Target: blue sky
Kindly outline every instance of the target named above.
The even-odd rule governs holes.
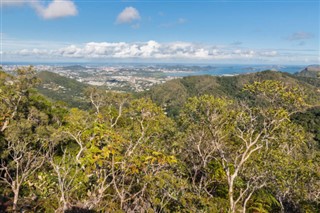
[[[320,23],[320,0],[310,0],[236,1],[227,1],[221,0],[207,1],[135,1],[97,0],[93,1],[71,0],[52,0],[48,1],[40,0],[2,0],[1,11],[1,50],[3,61],[37,61],[41,62],[60,61],[100,61],[109,62],[116,61],[177,62],[225,63],[284,64],[314,64],[320,61],[319,51]]]

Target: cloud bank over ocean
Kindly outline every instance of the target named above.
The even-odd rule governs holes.
[[[126,42],[90,42],[80,45],[71,44],[58,48],[47,49],[45,48],[27,48],[16,50],[6,51],[3,53],[5,57],[27,57],[52,59],[67,58],[71,60],[78,59],[92,59],[90,60],[101,59],[110,60],[115,59],[119,59],[123,60],[128,59],[132,59],[149,60],[153,61],[160,60],[164,61],[168,60],[195,61],[212,61],[235,60],[243,59],[247,61],[253,60],[267,62],[276,62],[281,59],[282,60],[286,58],[289,61],[293,61],[297,60],[296,57],[300,57],[302,56],[288,54],[283,50],[254,49],[244,48],[232,45],[227,46],[219,45],[200,44],[189,42],[176,42],[162,43],[152,40],[145,42],[134,42],[130,43]],[[306,60],[318,60],[316,58],[306,55]]]

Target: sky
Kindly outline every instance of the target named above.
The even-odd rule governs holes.
[[[179,0],[170,1],[156,0],[124,1],[116,0],[1,0],[1,45],[0,50],[1,62],[149,62],[246,64],[320,64],[320,0],[207,0],[203,1]]]

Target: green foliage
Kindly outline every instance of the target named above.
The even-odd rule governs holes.
[[[268,80],[281,82],[288,88],[299,88],[299,93],[303,92],[306,99],[305,101],[309,104],[319,104],[320,102],[319,94],[320,80],[316,78],[306,78],[286,73],[270,71],[261,72],[235,76],[224,76],[220,77],[216,76],[199,76],[185,77],[181,79],[176,79],[154,87],[147,91],[140,94],[140,96],[151,98],[152,101],[165,108],[169,116],[177,117],[181,109],[190,97],[205,95],[205,94],[232,99],[241,100],[249,99],[253,105],[259,105],[263,104],[263,99],[257,97],[243,92],[244,85],[256,82],[262,82]]]
[[[297,87],[289,87],[283,83],[278,81],[277,81],[265,80],[267,81],[259,82],[255,82],[252,84],[248,85],[244,85],[244,91],[247,91],[262,99],[264,102],[268,102],[270,104],[274,106],[280,106],[284,107],[289,110],[300,109],[306,105],[304,101],[305,98],[302,91]]]
[[[0,192],[6,200],[18,202],[5,210],[19,210],[28,205],[32,212],[66,212],[76,208],[100,212],[279,212],[316,212],[319,207],[320,173],[320,153],[318,143],[319,111],[318,107],[304,109],[312,104],[310,97],[317,101],[315,85],[283,73],[267,72],[235,77],[216,77],[206,76],[185,78],[157,86],[148,93],[148,98],[134,98],[130,94],[106,92],[97,88],[86,88],[46,72],[39,75],[48,82],[50,76],[57,82],[78,90],[77,96],[87,97],[82,101],[92,105],[89,110],[71,108],[60,102],[51,102],[34,89],[40,81],[30,67],[18,69],[15,77],[0,71]],[[175,116],[175,121],[169,116]]]
[[[320,148],[320,107],[315,107],[308,109],[304,112],[299,112],[291,116],[293,121],[294,122],[304,127],[306,131],[307,131],[313,134],[314,141],[315,140],[318,144],[318,148]]]
[[[310,78],[315,78],[319,77],[320,73],[320,69],[319,65],[312,65],[307,67],[301,71],[295,74],[298,76],[300,76]]]
[[[267,213],[272,211],[273,210],[280,208],[280,204],[276,198],[269,192],[265,190],[258,190],[253,196],[250,202],[250,207],[248,208],[248,212],[252,213],[255,212]]]
[[[47,71],[43,71],[37,74],[37,75],[41,82],[37,87],[37,90],[42,94],[55,101],[62,101],[66,103],[70,107],[79,107],[83,109],[88,109],[89,105],[88,102],[84,98],[85,91],[89,86],[85,84],[79,82],[73,79],[68,78],[52,72]]]

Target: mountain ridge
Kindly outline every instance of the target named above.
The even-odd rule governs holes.
[[[320,79],[314,78],[301,77],[287,73],[276,71],[263,71],[254,73],[231,76],[211,76],[207,75],[203,76],[190,76],[172,80],[160,85],[157,85],[153,87],[148,91],[143,92],[138,95],[147,97],[159,105],[167,108],[169,114],[173,115],[177,115],[180,107],[186,102],[189,97],[197,96],[207,94],[219,97],[228,97],[232,99],[239,99],[244,98],[244,94],[241,91],[244,85],[256,81],[273,80],[280,81],[288,85],[299,87],[304,89],[308,98],[308,102],[312,104],[320,103]]]
[[[296,75],[300,76],[305,77],[320,78],[320,65],[310,65],[308,66],[299,72],[296,73]]]

